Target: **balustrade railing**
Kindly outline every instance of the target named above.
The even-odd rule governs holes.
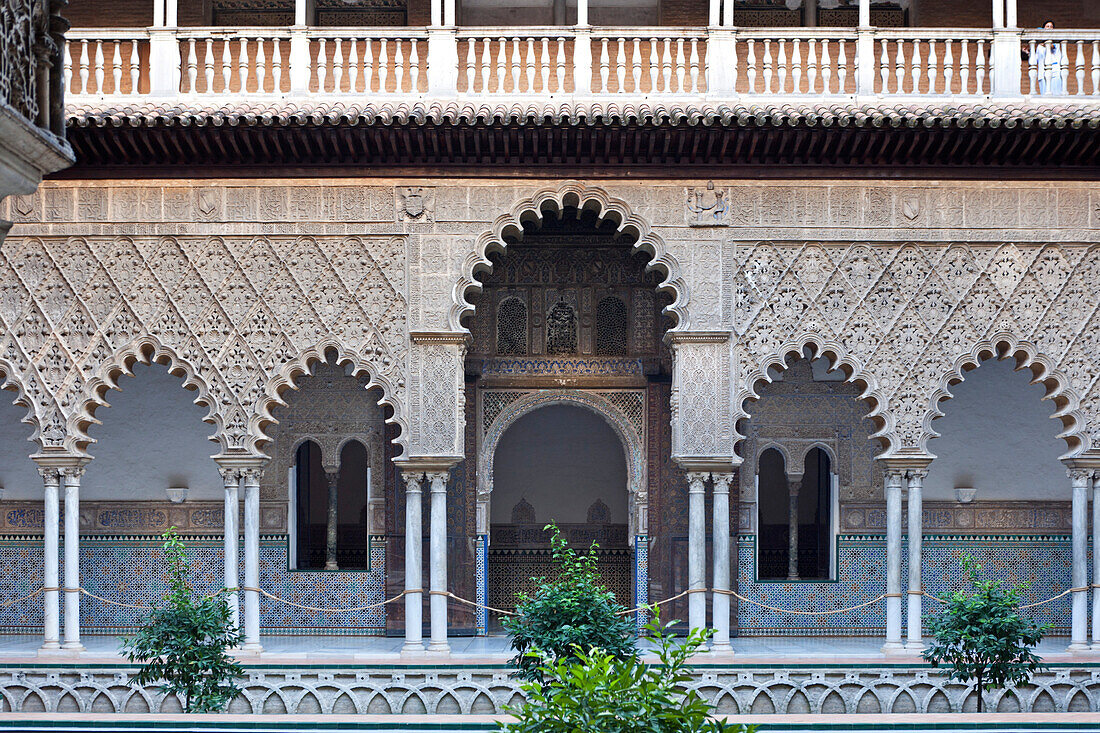
[[[696,95],[706,92],[706,65],[707,39],[705,33],[692,31],[676,31],[665,28],[643,28],[613,29],[599,28],[592,31],[591,52],[593,71],[591,89],[593,93],[608,94],[624,93],[649,95],[656,94],[668,95],[677,94]]]
[[[525,28],[522,35],[514,35],[518,29],[479,29],[473,30],[460,30],[457,35],[458,49],[458,71],[457,88],[460,93],[475,94],[553,94],[572,93],[575,89],[573,81],[574,39],[572,34],[561,28],[535,29]]]
[[[275,94],[290,91],[290,36],[285,30],[258,28],[254,29],[182,29],[177,35],[180,59],[180,92],[184,94],[227,94],[236,93]]]
[[[102,96],[130,96],[148,92],[149,45],[148,32],[143,29],[113,29],[74,29],[66,33],[64,56],[64,85],[66,93],[77,96],[91,95]]]
[[[1024,79],[1024,93],[1034,95],[1089,97],[1100,97],[1100,34],[1094,31],[1059,31],[1055,33],[1045,30],[1025,33],[1023,37],[1022,54],[1026,68]]]
[[[397,28],[283,28],[75,29],[67,35],[64,53],[65,87],[70,97],[155,97],[223,95],[296,96],[310,95],[499,96],[550,95],[710,98],[875,97],[1003,98],[1031,95],[1100,99],[1100,31],[997,31],[981,29],[883,29],[827,28],[721,29],[572,27],[425,29]]]
[[[342,94],[417,94],[427,90],[427,33],[402,29],[371,28],[367,29],[316,29],[309,31],[309,91],[317,93]]]
[[[990,94],[993,75],[992,32],[977,31],[963,32],[938,29],[879,30],[875,33],[876,92],[880,94],[962,96]]]

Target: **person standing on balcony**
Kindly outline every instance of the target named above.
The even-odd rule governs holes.
[[[1066,93],[1062,72],[1066,64],[1065,52],[1062,44],[1053,40],[1045,40],[1040,43],[1036,51],[1036,62],[1039,90],[1040,95],[1062,95]],[[1047,21],[1043,26],[1043,30],[1054,30],[1054,21]]]

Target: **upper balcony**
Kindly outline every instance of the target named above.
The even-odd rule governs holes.
[[[64,57],[65,87],[73,103],[123,103],[147,98],[206,106],[229,99],[265,100],[354,101],[367,97],[398,99],[513,98],[675,101],[740,101],[885,99],[911,101],[1060,98],[1093,102],[1100,99],[1100,30],[1060,27],[1081,17],[1057,18],[1055,30],[1021,30],[1017,26],[1039,26],[1045,4],[1034,0],[981,0],[953,3],[950,17],[938,13],[945,4],[919,0],[872,3],[868,0],[647,0],[627,5],[610,0],[546,0],[546,8],[500,0],[401,0],[298,1],[259,0],[176,5],[177,0],[151,0],[148,19],[115,11],[106,0],[84,4],[74,25],[100,19],[152,23],[138,27],[77,27],[68,33]],[[347,26],[368,20],[425,25]],[[246,28],[227,25],[244,19],[256,23]],[[532,22],[528,25],[500,25],[505,21]],[[614,24],[593,25],[589,18]],[[623,25],[635,19],[648,25]]]

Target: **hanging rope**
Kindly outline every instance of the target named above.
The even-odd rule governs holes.
[[[868,606],[876,604],[880,601],[891,596],[883,594],[869,601],[845,608],[827,611],[807,611],[783,609],[765,604],[748,598],[733,591],[721,590],[715,590],[714,592],[719,594],[732,596],[740,600],[763,608],[775,612],[807,616],[820,616],[842,614]]]
[[[420,589],[412,589],[406,590],[391,598],[375,603],[360,606],[345,608],[332,608],[318,607],[305,605],[276,596],[260,588],[242,586],[241,590],[255,592],[277,602],[305,610],[321,613],[346,613],[376,609],[398,600],[407,595],[424,592]]]
[[[0,608],[6,608],[30,599],[47,590],[51,590],[46,588],[39,588],[31,593],[16,599],[5,601],[0,604]],[[51,589],[56,590],[58,589]]]

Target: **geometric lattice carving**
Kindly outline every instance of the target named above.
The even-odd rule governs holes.
[[[505,298],[499,305],[497,315],[497,355],[526,355],[528,351],[527,343],[528,323],[526,305],[516,296]]]
[[[132,362],[150,357],[166,363],[199,393],[196,401],[208,408],[224,453],[252,453],[266,437],[260,430],[276,389],[285,388],[327,344],[379,386],[401,422],[406,344],[403,239],[395,237],[293,237],[147,236],[31,237],[9,236],[0,252],[0,370],[25,394],[43,448],[79,452],[88,444],[82,429],[91,422],[88,410]],[[73,188],[46,192],[72,196]],[[79,425],[75,434],[66,426]]]
[[[533,524],[537,521],[534,508],[524,497],[512,507],[511,514],[511,524]]]
[[[619,297],[609,296],[598,301],[596,312],[596,355],[608,355],[612,356],[625,355],[627,351],[627,337],[628,323],[626,306]]]

